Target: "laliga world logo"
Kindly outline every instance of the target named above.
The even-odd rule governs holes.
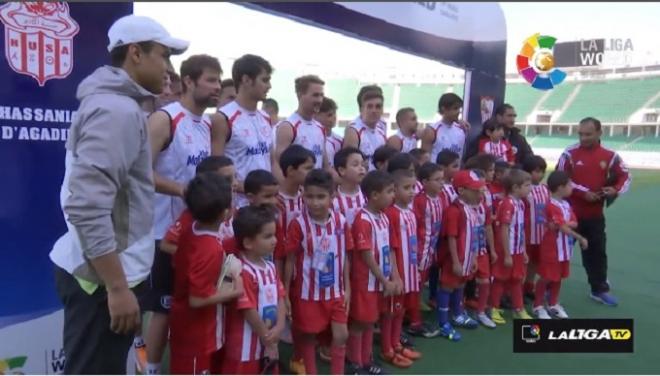
[[[555,63],[553,53],[553,48],[556,40],[553,36],[541,35],[537,33],[524,40],[525,42],[517,57],[516,63],[518,71],[526,81],[530,83],[532,87],[541,90],[549,90],[558,85],[566,78],[566,73],[563,71],[554,67]]]
[[[0,21],[5,25],[5,54],[10,66],[15,72],[31,76],[37,80],[39,86],[44,86],[49,79],[66,77],[71,73],[73,65],[73,37],[79,33],[79,25],[70,17],[68,4],[64,2],[43,2],[11,2],[0,7]]]

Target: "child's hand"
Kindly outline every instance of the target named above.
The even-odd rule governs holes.
[[[584,237],[580,237],[578,240],[583,251],[588,249],[588,240]]]
[[[393,281],[396,287],[395,295],[401,295],[403,292],[403,283],[401,279],[401,278],[398,277]]]
[[[506,255],[504,259],[504,266],[508,268],[511,268],[513,265],[512,257],[510,255]]]
[[[478,268],[478,263],[477,265],[476,259],[472,264],[470,270],[470,274],[472,274],[476,273]]]
[[[524,263],[527,264],[529,263],[529,257],[527,253],[525,253],[527,252],[523,253],[524,259]]]
[[[452,270],[455,275],[461,277],[463,276],[463,272],[462,267],[459,263],[452,263]]]
[[[287,293],[286,295],[285,293],[284,302],[286,317],[291,320],[292,316],[291,301]]]
[[[490,262],[491,264],[495,264],[497,261],[498,257],[496,252],[491,252],[490,255]]]
[[[388,280],[387,280],[384,285],[384,290],[383,295],[387,297],[388,296],[390,296],[394,294],[396,290],[396,286],[395,285],[392,281]]]

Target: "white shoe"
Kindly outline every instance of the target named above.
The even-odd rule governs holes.
[[[551,319],[551,317],[543,306],[538,306],[533,308],[533,313],[538,319],[542,319],[546,320],[547,319]]]
[[[569,317],[564,309],[560,304],[556,304],[556,305],[547,307],[550,313],[550,314],[558,318],[562,319],[566,319]]]
[[[494,323],[486,313],[482,312],[477,315],[477,318],[479,322],[483,325],[488,328],[496,328],[496,324]]]

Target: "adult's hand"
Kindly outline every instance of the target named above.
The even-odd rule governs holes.
[[[132,334],[140,324],[140,309],[135,294],[127,286],[115,290],[111,289],[107,291],[108,301],[108,306],[110,317],[110,329],[117,334]]]
[[[594,192],[588,191],[589,192],[585,192],[585,199],[589,202],[595,202],[599,200],[600,200],[600,196]]]
[[[602,188],[602,191],[603,195],[609,198],[615,197],[618,193],[616,189],[608,186],[609,187],[606,187]]]

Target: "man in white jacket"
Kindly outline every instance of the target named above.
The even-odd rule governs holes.
[[[64,307],[64,349],[67,359],[64,372],[68,374],[124,374],[127,355],[136,329],[140,323],[140,312],[135,292],[142,287],[149,274],[154,254],[152,231],[154,194],[151,153],[147,135],[146,117],[140,107],[142,100],[161,93],[171,54],[182,53],[188,48],[188,42],[173,38],[159,23],[147,17],[130,15],[117,20],[108,31],[111,66],[100,67],[78,85],[77,96],[81,103],[71,127],[66,147],[65,174],[60,196],[68,231],[54,245],[49,257],[56,265],[56,286]]]

